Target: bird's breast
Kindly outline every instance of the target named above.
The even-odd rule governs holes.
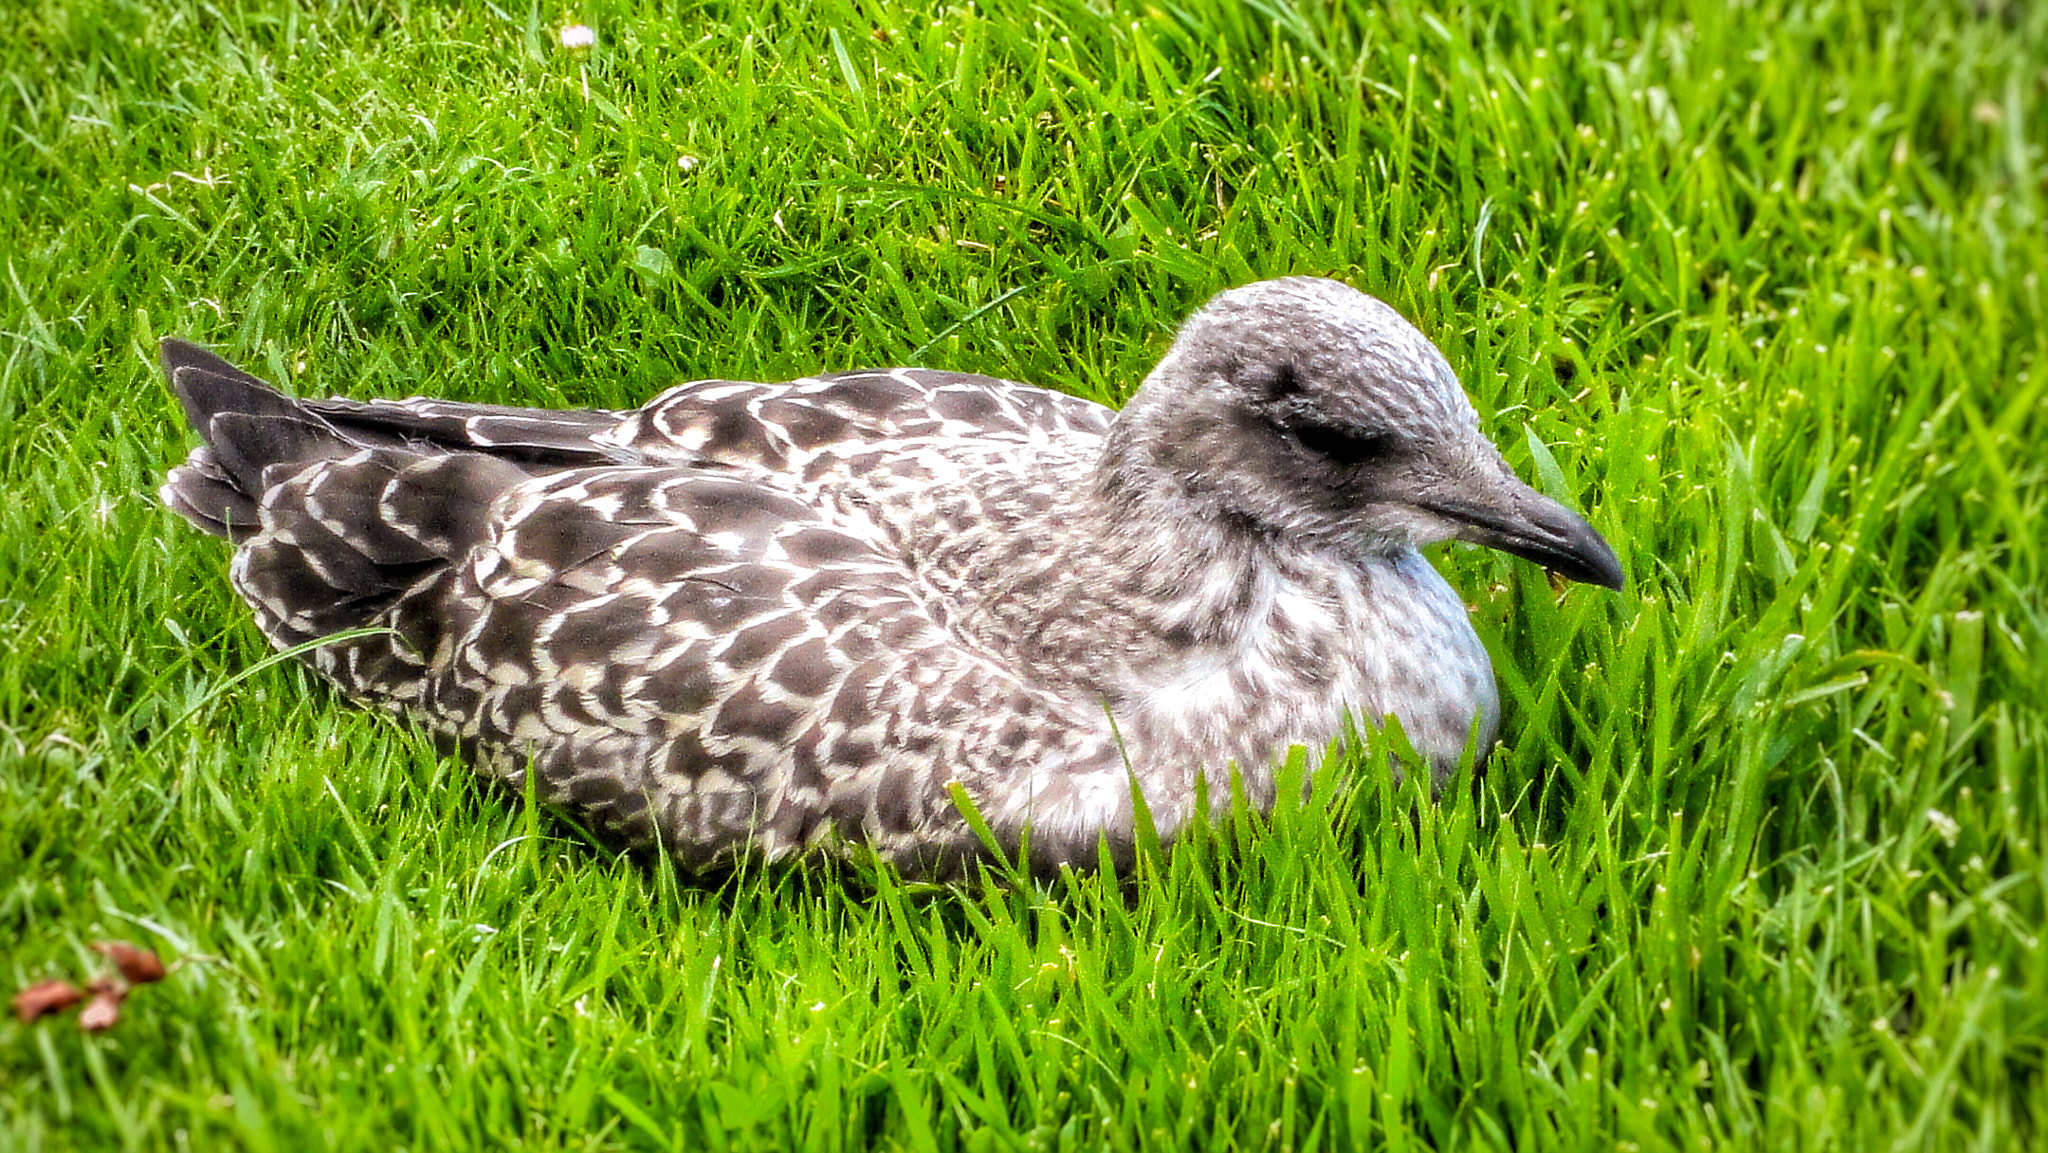
[[[1411,550],[1366,568],[1369,580],[1355,627],[1355,646],[1361,658],[1358,666],[1357,715],[1375,723],[1396,715],[1409,742],[1432,765],[1440,781],[1454,770],[1470,743],[1482,758],[1494,737],[1498,719],[1498,693],[1490,659],[1457,592],[1420,553]]]
[[[1475,733],[1482,753],[1492,738],[1499,706],[1490,661],[1455,592],[1423,557],[1412,553],[1364,566],[1316,566],[1265,574],[1246,627],[1228,642],[1193,649],[1125,701],[1121,726],[1156,776],[1201,771],[1223,786],[1234,763],[1253,797],[1269,792],[1272,768],[1299,744],[1316,763],[1349,716],[1362,724],[1381,725],[1390,714],[1440,778],[1454,769]]]

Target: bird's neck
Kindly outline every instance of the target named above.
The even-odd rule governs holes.
[[[1114,461],[1107,453],[1098,470],[1088,532],[1073,537],[1077,549],[1093,550],[1122,584],[1096,605],[1078,581],[1072,596],[1085,619],[1104,636],[1101,652],[1114,659],[1098,665],[1098,688],[1133,747],[1199,750],[1200,768],[1227,791],[1229,764],[1234,761],[1255,799],[1271,787],[1271,768],[1292,744],[1305,744],[1314,763],[1347,714],[1368,725],[1399,713],[1407,736],[1441,774],[1457,763],[1477,719],[1482,747],[1490,741],[1498,711],[1491,665],[1460,599],[1430,563],[1411,547],[1356,551],[1296,540],[1236,520],[1180,495],[1167,478],[1111,474]],[[1154,773],[1191,772],[1188,760],[1148,755],[1145,768]],[[1088,571],[1073,557],[1067,571]]]
[[[1271,568],[1277,552],[1290,551],[1284,541],[1190,491],[1187,481],[1161,462],[1161,432],[1176,423],[1156,410],[1166,405],[1150,388],[1140,390],[1112,424],[1089,478],[1090,498],[1083,504],[1086,533],[1073,534],[1078,546],[1107,558],[1129,586],[1122,590],[1135,605],[1129,627],[1175,645],[1231,643],[1247,628],[1262,573]]]

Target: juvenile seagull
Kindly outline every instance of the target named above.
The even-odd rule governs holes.
[[[1027,838],[1032,865],[1084,864],[1131,849],[1135,781],[1163,837],[1191,818],[1200,776],[1220,805],[1235,771],[1255,803],[1272,799],[1275,763],[1297,744],[1317,758],[1350,715],[1373,723],[1393,715],[1440,776],[1494,739],[1499,705],[1491,665],[1457,595],[1418,550],[1452,538],[1499,548],[1574,580],[1621,588],[1623,570],[1588,522],[1519,481],[1484,434],[1448,363],[1424,336],[1384,303],[1330,279],[1286,278],[1224,291],[1187,322],[1164,359],[1121,412],[1009,380],[917,369],[850,372],[775,384],[703,380],[677,386],[636,411],[548,411],[435,401],[295,401],[191,343],[165,340],[162,365],[203,445],[166,478],[161,499],[199,527],[236,543],[230,579],[279,648],[369,626],[390,630],[315,647],[308,660],[351,697],[422,719],[488,776],[519,786],[535,770],[541,794],[629,843],[658,846],[689,867],[861,842],[913,873],[948,873],[983,850],[951,794],[956,783],[1009,850]]]

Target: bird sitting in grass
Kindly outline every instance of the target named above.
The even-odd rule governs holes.
[[[1350,719],[1399,725],[1439,779],[1494,741],[1499,705],[1491,664],[1458,596],[1419,551],[1445,539],[1475,542],[1531,560],[1568,579],[1621,588],[1617,557],[1585,519],[1519,481],[1487,438],[1447,361],[1422,334],[1384,303],[1333,280],[1289,277],[1225,291],[1187,321],[1165,357],[1122,411],[1022,383],[925,369],[860,370],[778,384],[693,380],[632,411],[549,411],[445,401],[293,400],[193,344],[166,339],[162,364],[202,445],[168,475],[161,498],[195,525],[235,543],[230,580],[279,648],[315,643],[305,658],[348,696],[418,718],[486,775],[538,794],[615,837],[699,868],[858,843],[916,875],[949,875],[996,846],[1042,870],[1128,857],[1136,835],[1135,788],[1163,839],[1190,821],[1199,797],[1271,803],[1277,763],[1299,745],[1315,764]]]

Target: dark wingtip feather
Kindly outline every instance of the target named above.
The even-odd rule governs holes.
[[[201,346],[176,338],[165,338],[160,345],[161,365],[190,425],[207,444],[194,451],[184,467],[172,471],[161,492],[164,502],[203,530],[240,540],[253,530],[264,470],[273,465],[332,456],[347,443],[331,426],[298,403]]]
[[[293,416],[299,412],[298,404],[261,380],[245,372],[203,347],[175,338],[165,338],[159,346],[163,370],[183,408],[190,427],[211,441],[210,423],[214,416],[228,411],[256,416]]]
[[[175,337],[165,337],[160,342],[160,362],[166,375],[175,381],[180,369],[195,369],[214,375],[238,381],[257,388],[272,391],[268,385],[203,346]]]

